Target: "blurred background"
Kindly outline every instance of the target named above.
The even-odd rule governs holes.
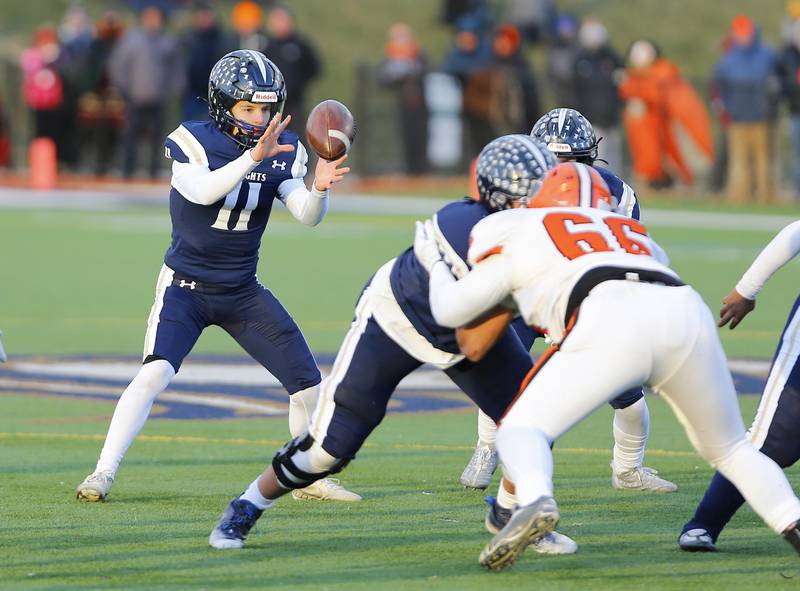
[[[0,32],[0,186],[86,187],[111,181],[162,182],[169,176],[169,162],[162,156],[163,138],[183,120],[205,118],[207,75],[217,59],[233,48],[259,49],[275,62],[286,77],[292,126],[301,136],[308,111],[321,99],[336,98],[348,105],[357,119],[358,133],[351,182],[373,189],[412,195],[463,190],[469,163],[488,140],[507,132],[527,133],[541,114],[557,105],[577,108],[593,123],[600,141],[600,157],[637,189],[715,198],[737,203],[794,203],[800,192],[800,0],[733,0],[728,2],[575,0],[298,0],[285,4],[271,1],[133,0],[110,2],[47,1],[3,3]]]

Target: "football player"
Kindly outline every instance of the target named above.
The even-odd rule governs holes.
[[[363,290],[356,307],[354,321],[343,342],[330,373],[322,382],[320,399],[313,416],[308,435],[294,439],[277,452],[270,466],[238,497],[231,502],[208,539],[211,546],[221,549],[240,548],[256,519],[281,496],[343,469],[384,417],[388,403],[399,381],[426,362],[441,369],[494,421],[518,392],[519,384],[533,365],[528,350],[530,343],[523,345],[515,331],[505,327],[491,351],[475,364],[459,348],[469,349],[472,336],[468,329],[458,332],[435,323],[429,307],[428,274],[410,248],[380,267]],[[520,205],[535,192],[540,179],[556,160],[545,147],[525,134],[499,137],[485,147],[478,159],[477,171],[480,201],[466,199],[446,205],[433,216],[437,240],[454,272],[463,275],[469,270],[465,262],[471,227],[491,213]],[[552,531],[533,547],[538,553],[573,553],[578,546],[568,537]],[[487,528],[496,529],[503,525],[487,522]]]
[[[281,117],[286,94],[283,76],[275,65],[258,51],[236,50],[219,60],[210,73],[208,96],[210,121],[186,121],[165,139],[166,156],[173,160],[170,199],[173,238],[159,275],[144,344],[143,366],[118,401],[96,469],[77,488],[78,499],[97,502],[107,497],[122,458],[146,420],[156,396],[167,387],[204,329],[212,324],[222,327],[257,361],[278,378],[289,394],[289,430],[294,437],[304,433],[317,398],[321,375],[304,338],[293,318],[256,276],[259,248],[275,199],[281,201],[298,221],[311,227],[321,222],[327,210],[329,189],[350,170],[341,166],[346,157],[330,162],[318,159],[311,191],[306,188],[307,152],[295,134],[286,130],[291,116]],[[297,497],[353,501],[361,498],[330,480],[321,480],[296,493]]]
[[[527,545],[553,530],[561,517],[553,495],[553,442],[617,393],[644,383],[660,393],[671,405],[697,452],[734,483],[763,520],[800,552],[800,504],[781,469],[746,438],[732,380],[712,316],[700,296],[669,268],[667,257],[639,222],[612,212],[616,204],[600,174],[581,163],[564,163],[550,171],[528,208],[499,213],[479,222],[472,231],[468,259],[473,269],[457,280],[439,254],[429,223],[418,225],[414,252],[430,274],[430,306],[434,317],[441,326],[460,327],[487,317],[509,319],[517,310],[528,324],[547,331],[554,345],[539,359],[522,384],[520,394],[503,414],[496,440],[504,471],[516,485],[519,505],[506,524],[482,550],[479,562],[488,569],[502,569],[512,564]],[[483,334],[488,341],[501,329],[502,323]]]
[[[792,308],[778,346],[754,420],[748,433],[749,440],[783,469],[793,465],[800,459],[800,369],[798,362],[800,355],[800,297]],[[756,297],[770,277],[780,268],[800,253],[800,221],[788,225],[766,246],[730,293],[724,298],[718,326],[729,324],[733,330],[748,313],[755,309]],[[714,551],[718,536],[745,500],[737,488],[722,473],[716,472],[692,519],[685,524],[679,538],[679,547],[687,551]]]
[[[672,492],[678,489],[675,484],[659,476],[657,471],[643,465],[645,449],[649,433],[649,412],[641,387],[636,387],[612,400],[610,404],[615,409],[613,427],[614,443],[611,462],[612,486],[617,489],[631,491]],[[637,198],[631,187],[609,170],[596,165],[599,141],[596,137],[591,123],[577,110],[566,108],[556,108],[544,115],[533,125],[530,135],[542,142],[554,153],[561,162],[575,161],[592,166],[599,172],[610,188],[617,201],[617,211],[636,220],[640,219],[640,210]],[[486,414],[478,412],[478,439],[474,453],[460,477],[460,483],[469,488],[485,489],[489,484],[497,465],[496,438],[496,426]],[[522,336],[524,323],[518,319],[514,325]],[[501,486],[498,498],[506,498]]]

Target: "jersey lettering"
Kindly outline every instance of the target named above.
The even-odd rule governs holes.
[[[612,245],[597,229],[579,228],[583,225],[590,225],[596,228],[595,223],[590,217],[576,212],[555,212],[545,216],[542,222],[553,243],[562,255],[571,260],[589,253],[602,252],[610,252],[616,250],[622,250],[630,254],[641,255],[651,255],[650,249],[642,242],[635,239],[632,235],[644,238],[648,236],[646,228],[636,220],[624,218],[606,218],[602,220],[616,240],[617,245]],[[572,223],[570,227],[566,226],[568,222]]]

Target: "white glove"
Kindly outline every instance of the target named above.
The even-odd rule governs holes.
[[[424,222],[416,221],[416,227],[414,245],[414,252],[419,262],[426,270],[430,274],[432,268],[438,262],[443,262],[442,254],[434,236],[433,225],[429,219]]]

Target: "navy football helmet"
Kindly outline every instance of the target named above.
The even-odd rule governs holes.
[[[521,201],[525,204],[537,191],[547,171],[557,165],[557,160],[553,153],[547,150],[546,146],[537,140],[522,134],[513,134],[500,137],[487,144],[478,156],[476,168],[479,200],[494,211],[511,208],[514,202]]]
[[[556,108],[541,117],[533,126],[530,135],[544,143],[550,151],[562,158],[574,159],[590,165],[594,162],[598,154],[598,142],[591,124],[579,111],[568,108]]]
[[[251,50],[237,50],[227,54],[216,63],[210,74],[208,92],[209,114],[220,130],[245,149],[254,146],[265,131],[267,126],[252,125],[234,117],[231,110],[236,103],[243,100],[255,103],[268,103],[270,107],[267,119],[267,125],[275,114],[282,112],[286,98],[286,90],[283,76],[275,64],[260,52]]]

